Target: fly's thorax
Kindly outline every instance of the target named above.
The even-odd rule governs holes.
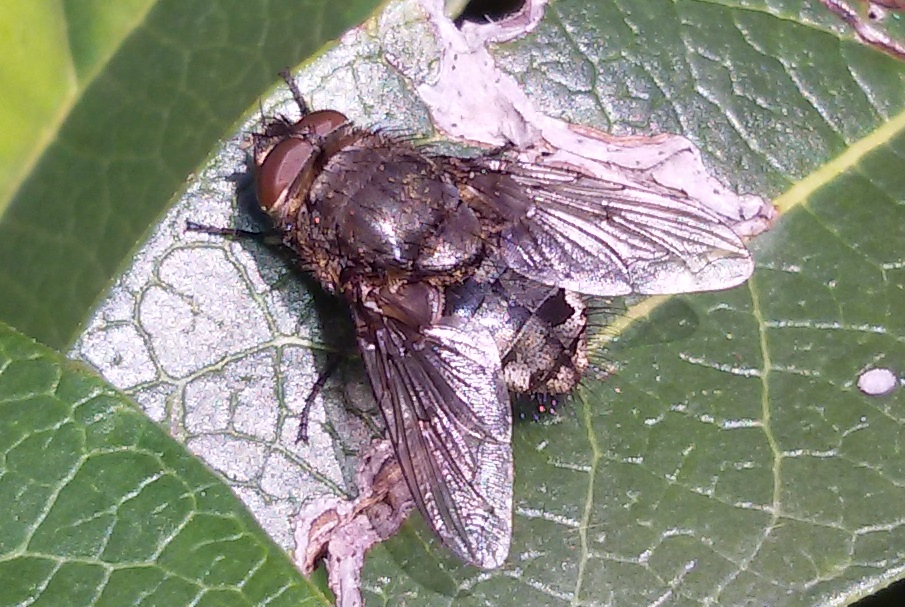
[[[468,318],[488,331],[493,337],[501,356],[504,378],[510,391],[518,393],[565,393],[572,390],[588,367],[587,348],[587,317],[585,304],[578,294],[559,288],[536,283],[492,262],[484,262],[474,276],[459,285],[446,290],[446,313]]]
[[[310,220],[322,234],[334,254],[372,271],[399,269],[420,276],[432,276],[454,272],[475,263],[483,247],[482,227],[474,212],[460,200],[457,188],[449,174],[429,157],[405,142],[394,141],[378,134],[370,134],[342,149],[330,157],[311,186],[308,201]]]

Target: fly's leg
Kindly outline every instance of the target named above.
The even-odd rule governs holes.
[[[212,226],[187,220],[185,230],[230,238],[245,238],[256,241],[269,246],[282,245],[282,232],[276,229],[258,231]]]
[[[343,357],[336,353],[330,355],[328,365],[320,374],[309,392],[301,411],[298,431],[297,433],[296,442],[307,444],[308,440],[308,426],[310,411],[315,399],[322,391],[326,383],[330,378],[338,369]]]

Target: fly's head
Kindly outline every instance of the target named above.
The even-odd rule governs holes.
[[[344,251],[332,237],[336,227],[329,222],[322,222],[321,212],[312,203],[321,182],[330,180],[331,175],[327,167],[331,159],[369,133],[352,126],[345,114],[332,110],[322,110],[309,112],[301,102],[302,117],[294,122],[282,117],[276,117],[265,124],[262,131],[253,135],[253,150],[258,203],[269,216],[283,236],[283,242],[294,252],[301,269],[313,272],[327,291],[336,292],[341,289],[340,276],[346,265]],[[325,203],[328,208],[334,205],[334,201],[329,200]]]
[[[280,217],[289,214],[289,206],[304,196],[323,164],[317,159],[341,129],[350,123],[344,114],[333,110],[322,110],[306,114],[294,123],[280,116],[266,123],[263,132],[253,134],[254,167],[258,201],[262,209],[278,221]]]

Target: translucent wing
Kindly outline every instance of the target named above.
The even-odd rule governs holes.
[[[511,536],[512,487],[511,412],[508,395],[502,380],[501,363],[494,341],[486,330],[460,319],[443,318],[437,323],[417,330],[399,321],[362,308],[356,312],[359,327],[368,327],[359,333],[359,344],[366,368],[406,481],[423,515],[446,546],[465,561],[484,568],[500,567],[508,553]]]
[[[688,199],[667,196],[639,187],[602,180],[562,169],[491,159],[484,172],[473,172],[469,183],[485,201],[513,222],[502,234],[502,256],[512,269],[536,281],[591,295],[610,296],[632,293],[665,294],[724,289],[744,282],[753,270],[753,262],[741,239],[713,213]]]

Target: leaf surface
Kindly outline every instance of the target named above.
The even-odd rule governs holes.
[[[262,605],[298,605],[307,602],[327,603],[325,597],[297,573],[280,548],[271,542],[226,486],[130,402],[81,365],[71,362],[5,326],[0,324],[0,498],[7,516],[0,537],[4,557],[0,566],[0,604],[73,605]]]
[[[751,244],[759,267],[746,286],[727,292],[641,302],[613,325],[599,328],[594,355],[619,369],[603,382],[590,378],[554,421],[517,423],[514,434],[516,515],[513,551],[503,570],[482,573],[459,566],[417,522],[368,557],[366,591],[369,604],[507,604],[842,605],[902,577],[903,392],[869,398],[855,388],[859,373],[874,366],[902,373],[905,194],[905,66],[859,42],[816,2],[697,2],[593,3],[565,0],[552,5],[535,33],[494,48],[494,57],[545,113],[622,134],[682,133],[700,146],[712,170],[735,189],[774,197],[784,214],[774,228]],[[350,456],[371,434],[367,421],[347,416],[346,405],[367,409],[368,391],[357,363],[350,360],[313,411],[311,445],[294,445],[297,409],[336,343],[330,336],[343,318],[277,256],[259,245],[181,233],[186,217],[219,225],[251,223],[231,207],[237,186],[226,179],[244,163],[238,136],[217,149],[90,322],[75,351],[133,396],[225,477],[282,546],[291,546],[287,516],[319,494],[343,494],[350,478]],[[414,87],[431,73],[431,46],[418,12],[396,3],[367,28],[355,31],[306,70],[300,82],[314,107],[337,107],[359,123],[430,136],[431,120]],[[265,109],[290,107],[284,90]]]
[[[0,48],[10,60],[0,126],[8,125],[0,153],[0,249],[0,319],[55,347],[70,345],[89,312],[138,243],[218,140],[274,81],[278,71],[299,61],[367,16],[374,2],[280,1],[261,7],[237,0],[215,2],[172,0],[118,3],[86,2],[37,3],[14,1],[2,27],[11,33]]]

